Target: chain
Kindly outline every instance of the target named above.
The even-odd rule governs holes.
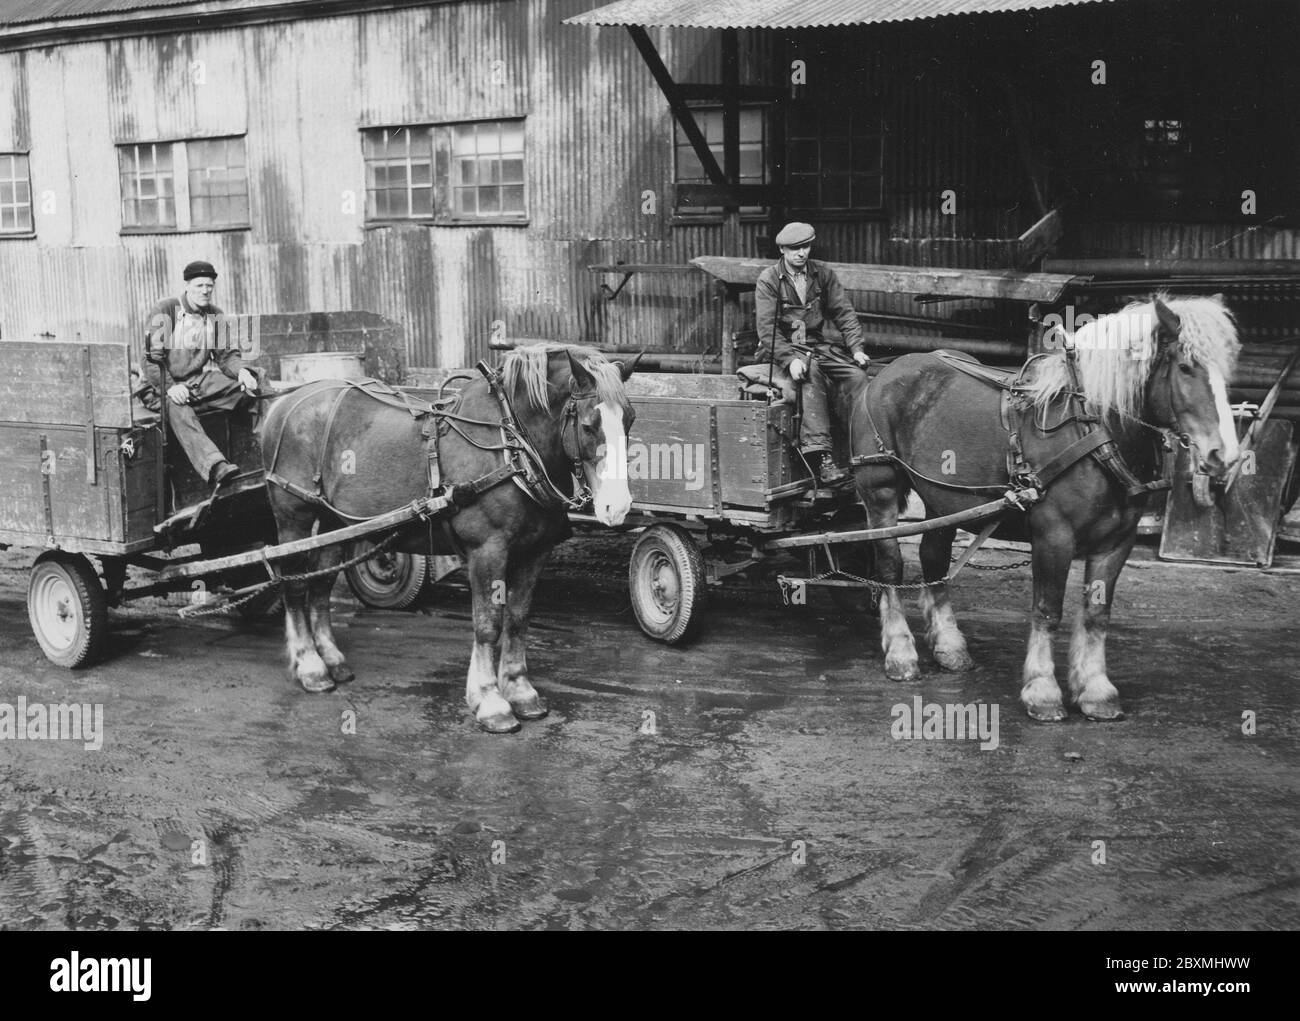
[[[210,606],[205,603],[198,606],[181,608],[177,614],[186,619],[227,613],[260,596],[268,590],[274,588],[281,588],[287,583],[298,583],[337,573],[374,558],[384,552],[397,541],[400,533],[395,532],[376,545],[340,564],[296,575],[281,575],[262,584],[237,600],[219,600]]]

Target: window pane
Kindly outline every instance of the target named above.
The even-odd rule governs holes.
[[[805,209],[815,208],[819,205],[818,194],[818,182],[816,177],[796,177],[790,181],[790,190],[791,202],[796,208]]]
[[[478,202],[480,214],[498,214],[501,208],[500,203],[500,189],[496,187],[480,187],[478,191]]]
[[[15,185],[9,181],[0,181],[0,205],[8,205],[14,203],[15,199]]]
[[[522,159],[504,159],[501,164],[501,180],[505,183],[522,183],[524,180],[524,165]]]
[[[476,195],[475,190],[470,188],[457,188],[456,193],[456,211],[457,215],[471,216],[476,215],[478,211],[475,199]]]
[[[821,170],[826,171],[840,171],[847,172],[850,168],[850,143],[848,137],[826,138],[821,145]]]
[[[703,181],[705,177],[702,165],[692,149],[678,150],[678,160],[677,181],[683,183],[699,182]]]
[[[476,172],[476,161],[472,160],[463,160],[459,162],[460,172],[459,185],[471,185],[476,183],[475,170]]]
[[[418,162],[411,165],[411,185],[419,187],[429,187],[432,183],[432,168],[430,163],[426,162]]]
[[[758,148],[741,149],[740,156],[740,176],[742,180],[761,181],[763,177],[762,153]]]
[[[835,175],[822,178],[822,199],[821,204],[823,208],[846,208],[850,207],[849,180],[848,176]]]
[[[523,122],[514,122],[503,122],[501,128],[501,152],[506,153],[523,153],[524,147]]]
[[[858,171],[867,171],[879,169],[881,165],[882,146],[880,138],[860,138],[853,141],[853,170]]]
[[[495,125],[480,125],[477,136],[477,151],[481,153],[500,153],[500,131]]]
[[[500,164],[498,160],[494,159],[479,159],[478,180],[480,184],[498,184],[500,181]]]
[[[472,154],[476,151],[473,126],[462,126],[455,126],[452,131],[453,143],[453,154],[464,155]]]
[[[515,213],[524,213],[524,185],[507,185],[502,190],[502,212]]]
[[[796,141],[790,145],[790,171],[794,174],[815,173],[818,169],[818,146],[816,141]]]
[[[432,188],[417,188],[411,194],[412,214],[426,217],[432,215]]]

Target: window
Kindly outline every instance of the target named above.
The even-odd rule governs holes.
[[[367,219],[373,222],[409,219],[449,223],[496,222],[522,222],[526,217],[524,162],[524,124],[521,119],[440,125],[375,128],[363,132],[363,149],[366,165]]]
[[[789,205],[795,210],[856,212],[878,211],[883,208],[883,151],[880,115],[864,109],[826,108],[810,103],[796,103],[790,110],[787,125]]]
[[[0,154],[0,234],[25,234],[34,232],[28,158],[27,154]]]
[[[766,109],[759,107],[747,107],[740,110],[739,140],[739,184],[760,184],[768,183]],[[680,125],[675,123],[674,171],[676,184],[710,184],[709,180],[698,157]],[[710,150],[721,168],[724,160],[723,144],[723,108],[697,107],[691,110]],[[699,215],[717,215],[723,212],[722,206],[679,206],[678,212]],[[740,212],[744,214],[764,214],[766,208],[759,206],[742,206]]]
[[[452,126],[452,186],[454,215],[458,218],[489,217],[524,214],[523,133],[521,122],[488,122]]]
[[[243,137],[131,144],[118,147],[124,231],[183,231],[249,227],[248,176]]]
[[[426,218],[433,215],[433,166],[432,131],[428,128],[401,127],[367,131],[363,137],[367,176],[368,219]]]

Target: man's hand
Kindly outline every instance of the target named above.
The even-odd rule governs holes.
[[[177,383],[168,388],[167,395],[172,403],[178,406],[188,404],[191,398],[188,387],[182,383]]]
[[[806,374],[806,368],[802,360],[796,358],[791,360],[788,367],[789,372],[793,380],[797,382],[803,380]]]
[[[258,384],[256,376],[249,369],[241,368],[237,376],[238,381],[246,393],[255,394],[258,388]]]
[[[870,361],[869,357],[864,352],[858,351],[853,353],[852,357],[859,367],[866,368]]]

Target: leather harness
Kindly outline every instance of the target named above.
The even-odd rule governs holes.
[[[1172,480],[1160,478],[1147,482],[1140,481],[1129,467],[1109,430],[1099,417],[1086,412],[1086,398],[1078,379],[1076,349],[1068,343],[1064,354],[1071,385],[1065,393],[1068,413],[1055,425],[1034,421],[1034,403],[1028,395],[1027,373],[1038,356],[1031,357],[1016,373],[983,366],[966,355],[949,351],[933,352],[945,365],[1000,390],[1000,420],[1008,436],[1007,469],[1013,492],[1034,490],[1038,495],[1076,463],[1089,456],[1132,497],[1172,488]],[[1028,420],[1041,433],[1050,434],[1070,425],[1083,426],[1083,434],[1038,467],[1030,464],[1023,451],[1022,432]],[[1006,485],[964,486],[922,475],[886,447],[872,421],[872,428],[876,432],[877,454],[853,457],[852,464],[891,462],[899,465],[911,475],[945,488],[976,491],[1002,491]]]
[[[406,411],[415,420],[423,421],[421,432],[426,452],[427,496],[432,497],[444,492],[440,463],[440,438],[452,429],[475,448],[502,452],[503,463],[495,470],[470,481],[451,485],[446,492],[452,501],[440,517],[452,546],[462,552],[447,519],[478,499],[482,494],[507,481],[514,481],[528,497],[545,509],[577,510],[592,498],[585,483],[578,431],[578,401],[595,398],[595,389],[575,391],[568,398],[562,413],[561,441],[576,481],[574,496],[568,496],[550,479],[541,457],[517,417],[502,384],[501,372],[480,361],[475,368],[485,379],[502,412],[498,421],[467,418],[459,413],[463,392],[445,397],[442,390],[453,380],[474,378],[471,373],[458,373],[444,380],[433,402],[418,402],[405,393],[377,380],[333,381],[337,386],[320,438],[312,481],[315,489],[308,489],[276,472],[280,447],[290,416],[301,405],[323,391],[313,389],[284,412],[264,478],[299,499],[325,509],[340,518],[359,523],[371,517],[352,515],[334,506],[323,492],[323,470],[335,421],[346,395],[357,391],[385,405]],[[459,426],[463,424],[498,429],[501,444],[484,444],[470,437]],[[563,430],[571,425],[572,447]]]

